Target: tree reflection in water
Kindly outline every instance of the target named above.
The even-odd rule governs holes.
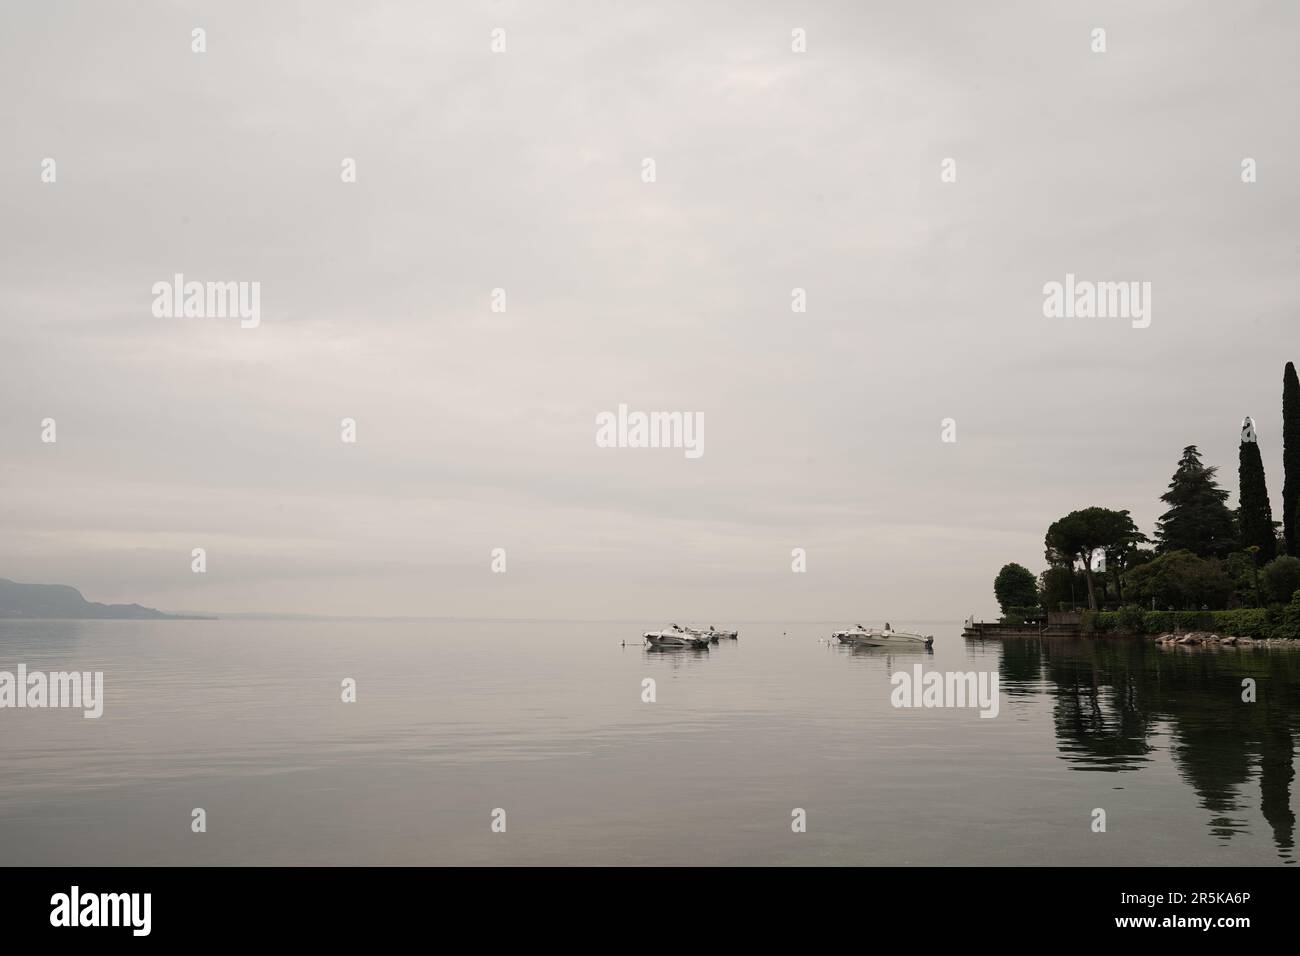
[[[1144,639],[1003,639],[1000,671],[1004,687],[1034,694],[1035,688],[1054,696],[1054,723],[1060,754],[1076,771],[1135,772],[1150,762],[1154,738],[1167,733],[1175,765],[1209,814],[1209,827],[1224,842],[1243,827],[1237,815],[1250,797],[1247,786],[1254,774],[1259,780],[1259,806],[1282,858],[1292,858],[1296,820],[1289,803],[1294,775],[1294,737],[1300,717],[1300,649],[1159,647]],[[1256,681],[1256,703],[1242,701],[1243,679]]]

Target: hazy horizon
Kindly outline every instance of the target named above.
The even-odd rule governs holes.
[[[1256,420],[1275,518],[1280,518],[1282,368],[1297,359],[1297,128],[1278,107],[1300,90],[1296,9],[1257,2],[1197,11],[1179,3],[823,5],[667,3],[627,10],[594,3],[465,5],[232,4],[51,2],[0,11],[0,79],[10,91],[0,163],[1,578],[76,586],[90,600],[195,612],[557,620],[952,620],[996,614],[991,581],[1009,560],[1041,572],[1047,524],[1077,507],[1126,508],[1149,535],[1183,446],[1197,444],[1236,504],[1238,428],[1245,414]],[[151,287],[179,273],[198,281],[260,282],[260,325],[242,329],[237,318],[156,318]],[[619,407],[703,414],[705,453],[595,446],[596,415]],[[1065,278],[1152,283],[1152,321],[1044,318],[1043,285]],[[807,549],[807,573],[791,573],[791,549]],[[340,442],[341,419],[356,419],[357,443]],[[190,572],[194,547],[207,549],[207,573]],[[807,289],[807,312],[791,312],[791,289]],[[491,549],[506,549],[507,573],[491,572]],[[1258,162],[1258,182],[1240,181],[1244,157]],[[206,29],[206,53],[191,52],[192,28]],[[791,52],[793,29],[807,30],[807,53]],[[507,290],[507,312],[490,311],[493,289]],[[1106,53],[1089,50],[1095,27],[1106,29]],[[507,52],[490,51],[493,29],[506,30]],[[357,182],[340,181],[344,159],[356,159]],[[57,443],[42,442],[43,419],[57,421]],[[952,417],[958,441],[941,442],[941,421]],[[956,159],[957,182],[940,182],[947,157]],[[42,182],[44,159],[57,160],[57,181]]]

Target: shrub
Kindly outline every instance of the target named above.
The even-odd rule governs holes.
[[[1175,619],[1178,629],[1187,631],[1200,630],[1214,630],[1217,611],[1198,611],[1190,610],[1175,612]]]
[[[1282,608],[1274,610],[1272,625],[1270,631],[1270,636],[1294,639],[1300,638],[1300,589],[1293,594],[1290,603]]]
[[[1085,611],[1082,616],[1081,627],[1085,633],[1100,634],[1118,633],[1122,634],[1143,633],[1143,615],[1140,609],[1133,606],[1126,606],[1114,611]]]
[[[1286,555],[1277,558],[1265,565],[1260,572],[1260,584],[1266,600],[1271,603],[1285,604],[1291,600],[1295,591],[1300,588],[1300,558]]]
[[[1174,551],[1160,556],[1153,560],[1129,571],[1125,576],[1126,594],[1141,604],[1148,604],[1153,598],[1158,606],[1191,609],[1203,607],[1224,608],[1234,596],[1234,582],[1221,561],[1199,557],[1187,551]]]
[[[1134,606],[1126,606],[1113,612],[1084,612],[1081,625],[1084,633],[1096,635],[1115,634],[1157,634],[1173,632],[1198,631],[1258,639],[1273,638],[1300,638],[1300,592],[1296,592],[1290,604],[1267,609],[1251,608],[1217,611],[1144,611]]]
[[[1143,633],[1150,634],[1161,634],[1173,631],[1176,625],[1175,612],[1165,611],[1146,611],[1143,615]]]
[[[1227,635],[1242,636],[1254,638],[1265,638],[1271,636],[1271,628],[1268,611],[1252,607],[1234,610],[1215,612],[1213,624],[1210,630]]]
[[[1144,633],[1144,615],[1142,609],[1134,605],[1125,605],[1114,613],[1116,629],[1121,631],[1133,633]]]

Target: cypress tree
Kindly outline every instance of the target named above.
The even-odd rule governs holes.
[[[1203,466],[1197,446],[1186,446],[1167,492],[1160,499],[1171,507],[1157,522],[1157,551],[1164,553],[1180,550],[1188,550],[1199,556],[1223,557],[1236,548],[1235,519],[1225,503],[1229,493],[1219,488],[1215,479],[1217,467]]]
[[[1247,549],[1254,545],[1259,548],[1254,557],[1258,567],[1275,557],[1276,540],[1270,503],[1268,498],[1264,468],[1253,421],[1248,417],[1243,421],[1239,451],[1239,508],[1240,548]]]
[[[1285,365],[1283,393],[1283,444],[1284,484],[1283,488],[1282,515],[1286,552],[1291,555],[1297,555],[1297,524],[1300,520],[1300,512],[1296,511],[1300,503],[1300,384],[1294,364],[1290,362]]]

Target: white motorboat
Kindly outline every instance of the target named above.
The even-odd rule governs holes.
[[[884,628],[868,628],[861,625],[833,632],[832,636],[841,643],[864,646],[895,647],[912,647],[927,648],[933,645],[933,636],[893,630],[890,624],[886,623]]]
[[[882,633],[879,629],[867,628],[861,625],[855,625],[849,628],[833,631],[832,637],[842,643],[849,644],[863,641],[875,635]]]
[[[657,631],[649,631],[644,633],[643,637],[651,646],[660,647],[684,647],[707,648],[713,639],[706,633],[697,633],[690,629],[679,627],[676,623]]]

